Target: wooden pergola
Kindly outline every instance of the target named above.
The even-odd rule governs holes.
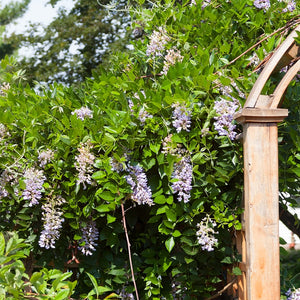
[[[299,25],[286,39],[274,53],[265,66],[253,87],[242,110],[234,118],[243,125],[244,171],[244,200],[243,229],[241,233],[240,246],[243,261],[240,265],[243,275],[239,277],[238,282],[239,300],[280,300],[280,267],[279,244],[279,201],[278,178],[278,141],[277,124],[288,116],[288,110],[279,108],[282,97],[289,84],[300,70],[300,49],[293,38],[297,36],[296,31],[300,31]],[[273,72],[278,72],[282,67],[289,65],[292,61],[296,62],[288,70],[271,95],[262,95],[263,89]]]

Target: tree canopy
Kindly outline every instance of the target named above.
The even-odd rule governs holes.
[[[29,58],[25,58],[21,61],[21,65],[27,72],[29,79],[50,83],[55,81],[70,84],[76,82],[81,82],[87,77],[92,76],[92,70],[97,69],[102,62],[105,56],[112,52],[117,48],[121,50],[125,49],[126,43],[123,41],[127,35],[127,29],[130,25],[130,16],[129,11],[125,10],[126,4],[125,0],[118,2],[110,12],[106,7],[111,1],[99,1],[77,0],[71,10],[60,9],[58,15],[51,24],[46,27],[43,32],[33,26],[28,33],[12,37],[12,39],[24,47],[31,47],[34,51],[34,55]],[[52,5],[59,4],[59,1],[50,1]]]
[[[0,42],[0,59],[2,59],[7,55],[11,55],[17,49],[17,45],[8,39],[2,36],[5,30],[5,26],[6,26],[12,23],[17,19],[23,15],[28,7],[30,0],[24,0],[20,2],[11,2],[3,7],[0,6],[0,31],[1,35]]]

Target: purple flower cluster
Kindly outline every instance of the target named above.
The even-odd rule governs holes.
[[[77,118],[81,120],[83,120],[87,118],[92,118],[93,116],[93,111],[86,107],[81,107],[81,108],[76,110],[71,113],[72,115],[76,114]]]
[[[153,116],[147,112],[145,108],[143,107],[142,107],[139,112],[139,114],[138,118],[143,125],[147,119],[152,118],[153,118]]]
[[[174,164],[174,169],[172,174],[172,178],[175,179],[171,186],[174,193],[178,193],[178,199],[181,203],[182,199],[184,203],[185,203],[189,202],[190,196],[190,192],[192,188],[192,175],[193,173],[191,161],[189,156],[185,156],[178,162]]]
[[[288,1],[287,4],[286,8],[283,9],[283,12],[289,12],[287,11],[291,12],[295,10],[296,8],[296,2],[293,0],[292,1]]]
[[[93,171],[92,165],[94,164],[95,156],[89,151],[93,148],[92,147],[91,143],[87,142],[88,143],[82,143],[80,144],[80,148],[77,150],[81,153],[75,157],[76,160],[75,167],[78,172],[78,177],[77,184],[83,183],[85,189],[85,183],[90,184],[92,183],[91,175]]]
[[[40,152],[38,158],[38,159],[40,163],[40,167],[43,167],[51,161],[54,157],[54,152],[50,149],[46,149],[48,150],[42,151]]]
[[[197,224],[198,230],[196,233],[198,242],[201,246],[202,250],[209,251],[207,252],[213,251],[215,246],[216,246],[218,241],[215,237],[214,235],[219,233],[214,230],[214,227],[216,227],[216,222],[212,220],[209,216],[206,216],[201,222]]]
[[[182,130],[190,131],[189,130],[189,129],[191,125],[191,112],[185,105],[177,103],[171,105],[174,109],[172,117],[173,120],[172,123],[178,133]]]
[[[268,10],[270,7],[270,0],[255,0],[254,2],[254,6],[259,9],[264,9],[264,11]]]
[[[293,290],[289,289],[286,294],[287,298],[287,300],[300,300],[300,288],[296,289]]]
[[[60,236],[60,230],[62,227],[62,223],[64,222],[64,218],[62,218],[63,213],[59,207],[66,201],[62,197],[59,196],[55,197],[49,197],[47,202],[42,206],[42,219],[44,223],[43,228],[44,228],[40,235],[39,244],[40,247],[48,249],[51,248],[55,248],[55,242]]]
[[[164,61],[165,59],[162,73],[166,75],[168,71],[170,66],[175,65],[176,62],[182,62],[183,58],[183,57],[180,53],[180,51],[175,48],[169,50],[167,50],[167,54],[165,56]]]
[[[162,56],[165,49],[165,45],[171,40],[170,39],[167,34],[165,29],[161,27],[160,26],[158,31],[153,31],[152,35],[150,37],[150,41],[147,47],[146,54],[148,56]]]
[[[216,120],[214,124],[215,128],[220,136],[227,136],[232,140],[234,140],[237,134],[236,130],[235,132],[236,127],[233,123],[234,116],[235,112],[239,109],[240,106],[238,100],[232,101],[230,101],[223,99],[220,100],[215,102],[214,107],[215,111],[219,115],[215,117],[215,121]]]
[[[210,5],[211,1],[212,0],[204,0],[202,4],[202,9],[203,9],[209,5]]]
[[[96,226],[96,222],[94,221],[89,221],[86,225],[85,227],[81,228],[82,236],[82,237],[79,241],[80,246],[78,246],[78,248],[84,255],[88,256],[93,254],[92,252],[96,250],[95,246],[99,245],[95,242],[98,240],[99,232]]]
[[[46,178],[41,170],[37,170],[33,168],[30,168],[25,171],[24,176],[24,181],[26,185],[25,190],[24,190],[22,195],[24,200],[30,200],[29,205],[30,206],[32,206],[38,204],[42,196],[42,189],[44,182]]]
[[[150,206],[153,205],[152,192],[149,186],[148,185],[146,174],[144,173],[143,168],[137,165],[138,166],[130,166],[129,164],[128,168],[129,172],[129,175],[125,176],[126,179],[128,184],[130,185],[132,190],[131,199],[139,204],[146,204]]]

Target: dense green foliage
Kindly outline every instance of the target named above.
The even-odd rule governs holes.
[[[157,1],[147,8],[141,0],[132,12],[136,25],[143,27],[144,35],[133,43],[134,49],[126,53],[120,52],[112,57],[106,69],[96,72],[79,87],[66,87],[55,83],[46,90],[37,86],[33,89],[19,78],[23,73],[4,73],[1,80],[10,83],[10,88],[2,89],[0,101],[1,139],[1,200],[0,205],[1,231],[17,230],[20,236],[32,240],[35,266],[52,266],[73,271],[73,278],[78,281],[73,296],[87,295],[93,287],[97,295],[107,295],[114,292],[123,296],[134,293],[128,251],[131,251],[136,284],[140,299],[204,299],[226,285],[227,274],[238,275],[240,271],[235,263],[240,259],[232,242],[236,230],[240,229],[242,193],[242,146],[232,133],[240,133],[242,129],[228,126],[230,122],[220,131],[221,118],[228,117],[243,104],[258,75],[254,58],[261,60],[277,46],[293,27],[293,23],[288,23],[299,11],[283,12],[286,3],[274,1],[268,10],[258,9],[248,0],[212,1],[205,8],[201,2],[194,4],[189,1]],[[299,119],[295,104],[290,117],[282,126],[281,143],[287,147],[281,155],[290,155],[289,161],[281,160],[282,170],[288,170],[288,164],[295,164],[294,171],[283,173],[282,190],[292,193],[297,189],[297,153],[299,146],[297,133],[291,134],[291,124]],[[288,104],[297,100],[298,82],[294,81],[287,93]],[[282,73],[278,72],[267,85],[265,93],[271,93]],[[211,246],[204,243],[201,231],[206,230]],[[217,113],[220,103],[224,104],[223,113]],[[247,52],[248,48],[261,40],[258,46]],[[122,223],[126,218],[127,232]],[[230,62],[244,52],[238,60]]]

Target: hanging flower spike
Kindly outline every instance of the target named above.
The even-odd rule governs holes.
[[[165,29],[161,27],[159,27],[159,31],[153,31],[152,35],[150,37],[150,41],[147,47],[146,54],[148,56],[162,56],[165,49],[165,46],[170,39],[167,35],[167,33]]]
[[[26,185],[25,189],[22,194],[24,200],[30,200],[29,206],[32,206],[38,204],[42,196],[42,192],[41,192],[44,182],[46,178],[41,170],[37,170],[33,168],[30,168],[25,171],[24,176],[25,177],[24,181]]]
[[[178,201],[182,201],[185,203],[189,202],[190,198],[190,192],[192,188],[192,176],[193,172],[190,157],[185,156],[178,162],[174,164],[174,170],[172,174],[172,178],[176,180],[176,181],[172,183],[172,189],[174,193],[178,193]]]
[[[214,235],[219,233],[214,231],[214,227],[216,227],[216,222],[212,220],[209,216],[206,216],[201,222],[197,224],[198,230],[196,233],[198,242],[201,246],[202,250],[207,251],[209,252],[214,251],[214,247],[216,246],[218,241],[215,237]]]
[[[220,136],[227,136],[232,140],[236,139],[237,132],[235,131],[236,127],[237,126],[233,124],[234,116],[235,112],[239,109],[240,105],[239,106],[238,100],[232,101],[234,102],[223,99],[219,100],[221,101],[216,101],[214,105],[214,108],[218,116],[217,116],[213,118],[217,121],[214,122],[214,126]]]
[[[179,104],[181,103],[174,103],[176,104],[172,104],[172,106],[174,109],[172,117],[173,121],[172,123],[178,133],[182,131],[180,130],[184,130],[189,131],[189,129],[191,125],[191,111],[184,105]]]
[[[84,255],[89,256],[87,255],[92,255],[96,248],[95,248],[98,244],[95,242],[98,240],[99,232],[96,226],[96,222],[95,221],[91,221],[87,223],[85,227],[81,228],[82,234],[82,239],[79,240],[79,244],[83,244],[80,246],[78,246],[78,248]]]
[[[128,184],[130,185],[132,190],[131,199],[139,204],[146,204],[150,206],[154,204],[152,198],[152,192],[149,186],[148,185],[146,174],[144,172],[142,167],[138,166],[128,166],[129,174],[130,175],[125,176],[126,179]]]
[[[42,219],[44,222],[44,228],[40,235],[39,244],[40,247],[48,249],[51,248],[55,248],[55,242],[60,236],[60,230],[62,227],[62,223],[64,222],[64,218],[60,217],[64,214],[59,207],[66,201],[60,196],[49,198],[46,204],[42,205]]]
[[[81,153],[75,157],[76,162],[75,163],[75,167],[78,172],[78,177],[77,184],[83,183],[85,189],[86,187],[85,183],[90,184],[92,183],[91,175],[93,171],[92,165],[94,164],[95,156],[89,151],[93,148],[90,142],[86,142],[88,143],[81,143],[79,149],[78,147],[78,151]]]
[[[176,64],[176,62],[182,62],[183,58],[183,57],[180,53],[180,51],[175,48],[169,50],[167,50],[167,53],[164,59],[165,59],[162,73],[166,75],[167,74],[170,67],[171,66]]]

